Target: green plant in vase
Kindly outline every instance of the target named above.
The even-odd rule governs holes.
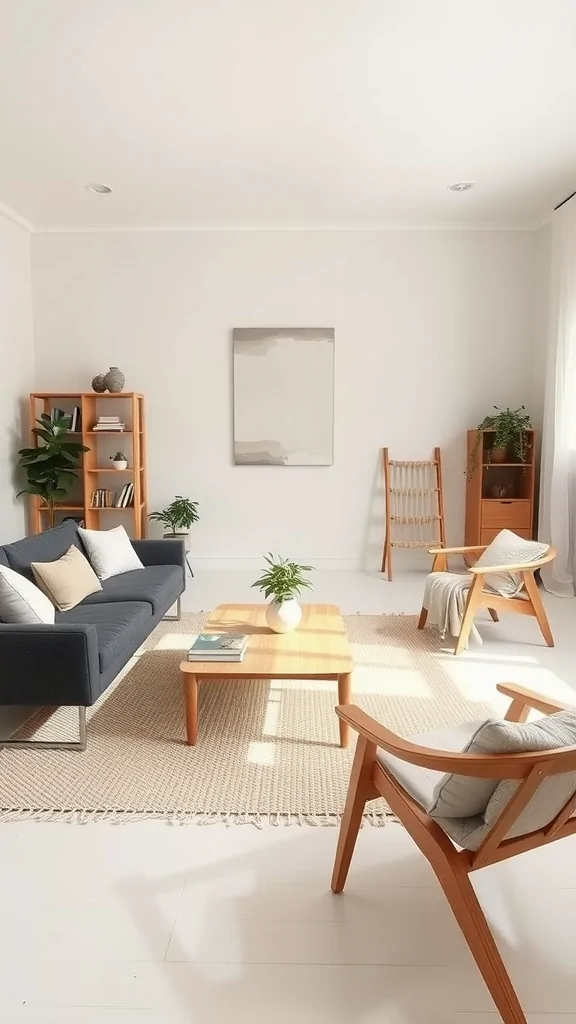
[[[268,601],[272,597],[266,612],[266,621],[274,632],[283,633],[297,628],[302,616],[302,610],[296,599],[303,589],[314,589],[311,581],[306,578],[305,573],[313,571],[313,567],[290,561],[279,556],[275,558],[271,552],[264,559],[267,565],[260,578],[251,585],[260,590]]]
[[[25,471],[27,478],[27,485],[18,494],[28,493],[39,496],[43,500],[48,512],[49,527],[53,527],[55,507],[67,497],[78,477],[80,455],[90,449],[78,443],[68,439],[71,417],[56,410],[52,417],[44,412],[36,422],[37,426],[32,427],[32,432],[38,439],[38,446],[19,450],[19,464]]]
[[[478,451],[483,439],[483,431],[489,430],[494,432],[492,443],[485,453],[487,463],[505,462],[507,457],[511,457],[520,463],[525,463],[530,445],[528,437],[526,432],[532,428],[530,417],[526,412],[525,406],[523,405],[514,411],[509,408],[502,410],[495,406],[496,413],[488,416],[478,425],[475,446],[469,453],[467,465],[467,479],[471,479],[477,467]]]
[[[198,502],[177,495],[173,501],[163,510],[153,512],[148,515],[148,520],[159,522],[164,525],[166,531],[164,536],[170,538],[187,537],[192,523],[199,521]]]

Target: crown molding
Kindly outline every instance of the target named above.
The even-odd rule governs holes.
[[[34,233],[35,229],[32,223],[12,209],[12,208],[0,201],[0,215],[6,219],[17,225],[25,230],[29,233]]]
[[[29,226],[36,234],[90,234],[195,233],[200,234],[217,233],[377,233],[418,231],[475,232],[529,232],[537,229],[542,224],[510,222],[429,222],[427,223],[390,223],[356,224],[351,223],[319,224],[235,224],[129,225],[116,224],[102,225],[86,224],[80,225]]]

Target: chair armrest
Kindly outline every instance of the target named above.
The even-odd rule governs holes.
[[[517,712],[524,708],[537,710],[545,714],[549,714],[561,711],[576,706],[576,693],[572,703],[566,702],[537,693],[519,684],[513,683],[501,683],[496,685],[499,692],[512,699],[513,703],[509,710],[515,716]],[[507,720],[519,720],[515,717],[510,718],[506,715]]]
[[[496,566],[480,566],[475,565],[470,567],[470,572],[479,575],[493,574],[505,572],[534,571],[538,569],[555,558],[556,551],[549,551],[546,555],[539,559],[529,563],[512,564]]]
[[[478,545],[474,546],[450,547],[451,548],[440,547],[436,547],[428,550],[428,553],[433,554],[453,554],[477,551],[484,551],[488,545]]]
[[[133,540],[132,545],[137,555],[145,566],[164,565],[176,565],[185,568],[185,545],[182,539],[144,539],[142,540]]]
[[[92,625],[58,623],[54,624],[0,624],[0,704],[15,705],[75,705],[90,706],[100,694],[98,684],[100,673],[96,627]]]
[[[418,766],[445,773],[455,773],[467,776],[499,779],[524,778],[528,766],[533,765],[534,753],[497,755],[456,752],[447,752],[417,745],[393,733],[371,716],[355,705],[336,706],[336,715],[370,742],[402,760]]]

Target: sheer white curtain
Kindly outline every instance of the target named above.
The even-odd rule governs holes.
[[[552,544],[558,550],[555,562],[543,569],[542,576],[546,589],[559,596],[574,596],[576,579],[576,196],[554,214],[552,249],[551,304],[545,401],[540,502],[540,538]]]

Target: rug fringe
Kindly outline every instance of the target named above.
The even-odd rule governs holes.
[[[20,809],[0,809],[0,823],[32,821],[39,822],[63,822],[68,824],[81,825],[104,822],[119,825],[123,825],[150,820],[158,820],[176,826],[188,825],[207,826],[215,824],[234,825],[251,825],[261,829],[268,825],[276,827],[302,826],[321,827],[339,827],[342,818],[342,814],[324,814],[264,812],[172,812],[101,810],[69,809],[42,809],[20,808]],[[376,827],[383,827],[390,822],[398,822],[398,818],[391,812],[378,812],[370,811],[363,816],[363,823]]]

